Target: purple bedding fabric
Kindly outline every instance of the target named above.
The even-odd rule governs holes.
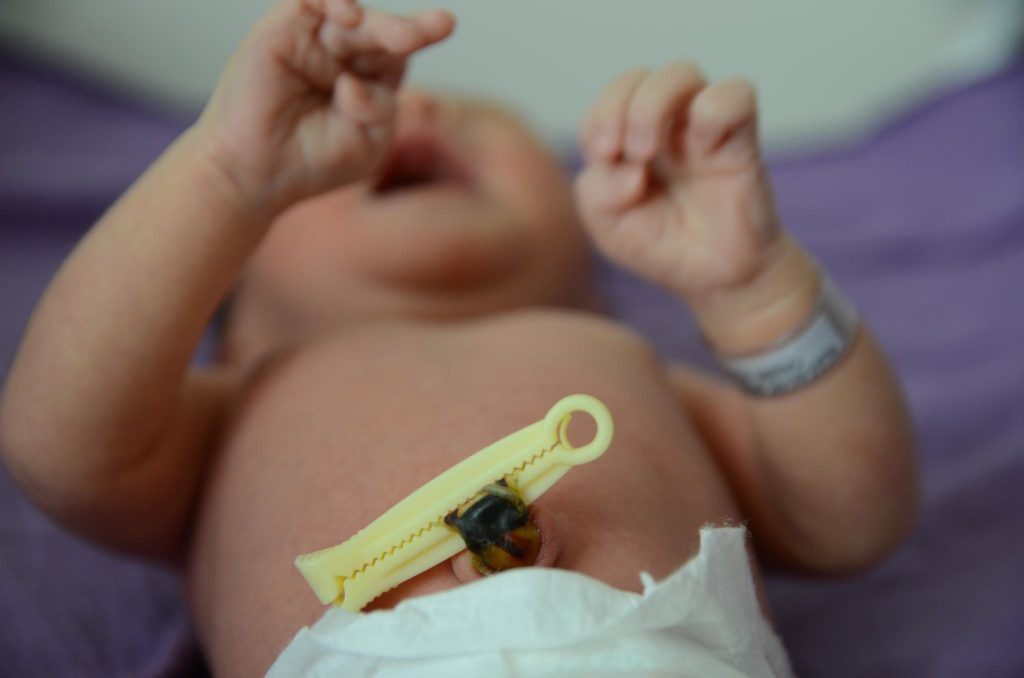
[[[925,511],[918,532],[886,565],[859,578],[828,582],[770,575],[769,589],[779,626],[800,676],[1024,676],[1024,577],[1024,503],[1018,499],[1024,480],[1024,310],[1018,296],[1024,287],[1024,59],[988,80],[938,96],[854,146],[775,160],[772,165],[780,209],[791,230],[817,256],[858,305],[885,346],[906,387],[918,429],[924,469]],[[0,377],[5,373],[32,305],[59,263],[81,234],[187,124],[63,76],[0,54],[0,272]],[[64,534],[29,506],[0,469],[0,676],[178,676],[202,673],[202,665],[172,572],[113,556]],[[684,309],[666,295],[621,272],[602,265],[599,282],[615,313],[650,336],[666,357],[708,363],[695,330]]]
[[[56,268],[81,235],[182,129],[182,123],[123,102],[106,93],[0,54],[0,195],[0,376],[5,375],[32,307]],[[178,591],[176,577],[170,571],[114,556],[63,533],[22,499],[4,471],[0,473],[0,676],[137,676],[142,677],[202,675],[203,668]]]

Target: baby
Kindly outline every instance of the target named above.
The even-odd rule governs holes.
[[[202,116],[103,217],[65,262],[35,311],[4,390],[0,418],[4,463],[29,498],[66,527],[107,547],[180,565],[200,638],[216,676],[249,676],[264,673],[301,628],[324,612],[292,565],[294,556],[342,542],[441,470],[543,415],[561,396],[583,392],[602,399],[617,421],[613,447],[599,460],[574,470],[537,502],[548,563],[626,591],[638,591],[640,570],[663,579],[699,551],[701,525],[747,524],[756,553],[773,564],[813,573],[848,573],[876,563],[905,537],[916,514],[916,470],[906,408],[880,350],[865,327],[833,320],[840,302],[810,257],[779,224],[757,145],[753,88],[741,79],[710,83],[688,62],[626,73],[609,84],[586,117],[581,136],[586,162],[573,191],[558,162],[513,116],[490,104],[399,89],[409,57],[450,35],[455,20],[442,10],[397,17],[344,0],[282,0],[237,49]],[[642,338],[599,315],[587,286],[586,232],[607,256],[675,293],[689,304],[712,350],[739,376],[742,387],[659,361]],[[402,584],[373,602],[378,610],[479,577],[461,555]],[[218,365],[190,369],[190,358],[212,313],[233,290]],[[816,370],[772,377],[784,350],[811,355]],[[755,378],[739,356],[757,355],[772,368]],[[839,345],[826,349],[810,330],[823,322]]]

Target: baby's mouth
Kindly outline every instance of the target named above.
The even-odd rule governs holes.
[[[398,139],[371,187],[371,193],[378,197],[388,197],[416,190],[443,188],[473,189],[473,181],[467,163],[442,141],[432,135],[421,134]]]

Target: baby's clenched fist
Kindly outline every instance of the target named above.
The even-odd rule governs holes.
[[[709,85],[693,65],[679,61],[655,70],[633,70],[608,84],[586,118],[581,135],[587,163],[576,184],[580,210],[596,243],[613,260],[690,300],[748,283],[769,263],[781,235],[768,182],[759,157],[755,100],[752,87],[743,80],[728,80]]]
[[[354,0],[283,0],[253,29],[234,54],[194,131],[218,169],[225,173],[246,207],[271,216],[300,200],[367,177],[385,155],[393,132],[396,96],[410,55],[449,36],[454,27],[454,18],[446,11],[426,11],[403,17],[362,7]]]

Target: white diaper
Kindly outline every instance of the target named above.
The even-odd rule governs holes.
[[[301,630],[269,670],[269,677],[326,676],[567,676],[681,675],[707,677],[792,676],[783,646],[762,615],[758,605],[745,545],[746,531],[742,528],[703,528],[700,553],[659,584],[642,572],[643,594],[619,590],[579,573],[551,568],[526,568],[507,572],[437,594],[408,599],[392,610],[358,614],[333,607],[314,625]]]

